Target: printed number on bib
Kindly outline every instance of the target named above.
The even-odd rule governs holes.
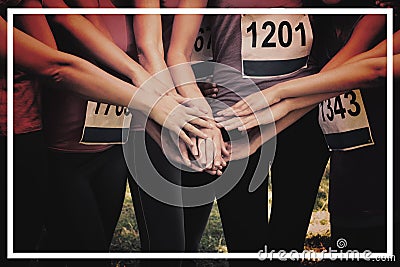
[[[80,143],[89,145],[110,144],[121,144],[127,141],[132,115],[128,108],[114,105],[97,102],[88,101],[86,114],[85,125]]]
[[[354,149],[374,144],[371,133],[366,111],[363,102],[360,90],[352,90],[334,98],[323,101],[320,105],[320,109],[319,122],[330,150],[340,150],[342,151]]]
[[[211,17],[206,15],[205,15],[201,24],[197,38],[196,38],[192,52],[191,58],[193,70],[196,77],[197,81],[203,81],[212,76],[213,70],[209,68],[202,68],[200,63],[206,61],[210,61],[213,59],[211,43]]]
[[[310,21],[308,15],[243,15],[241,19],[242,45],[242,73],[244,77],[255,78],[267,78],[283,76],[293,73],[303,68],[306,68],[312,45],[313,39],[313,35]]]

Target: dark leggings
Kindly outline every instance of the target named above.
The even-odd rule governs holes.
[[[106,151],[95,153],[69,153],[49,151],[50,175],[50,202],[47,221],[48,235],[47,250],[55,252],[108,252],[113,235],[123,204],[127,175],[127,171],[121,146],[114,146]],[[109,266],[109,261],[88,261],[83,263],[78,261],[74,262],[70,261],[67,266]],[[66,264],[59,261],[59,265]]]
[[[14,252],[33,252],[37,251],[44,223],[44,198],[47,175],[47,160],[46,149],[44,144],[43,133],[39,131],[29,133],[14,135],[14,169],[13,181],[14,195],[14,205],[13,209],[14,219]],[[5,153],[6,143],[6,137],[1,135],[1,143],[2,151],[1,170],[6,172],[6,157]],[[29,262],[25,261],[8,262],[8,266],[28,266]],[[2,180],[2,188],[6,190],[6,175]],[[6,201],[2,201],[2,214],[5,214],[5,206]],[[3,236],[0,240],[6,240]],[[5,198],[6,194],[2,194]]]
[[[180,184],[180,170],[171,165],[158,145],[152,138],[143,132],[140,131],[131,133],[129,142],[127,146],[134,154],[126,158],[133,161],[130,170],[135,179],[131,175],[128,180],[131,190],[135,212],[140,234],[141,248],[142,252],[184,252],[184,226],[183,209],[180,207],[172,206],[155,199],[138,186],[137,180],[146,179],[153,179],[152,175],[149,175],[149,170],[154,168],[167,180],[178,185]],[[161,261],[149,260],[141,260],[141,266],[180,266],[180,260]],[[146,149],[152,164],[145,160],[146,156],[143,153],[145,150],[143,139],[146,141]],[[181,198],[178,194],[177,198]]]
[[[218,207],[220,212],[227,245],[230,252],[258,252],[265,244],[270,249],[284,249],[288,251],[295,249],[302,252],[305,237],[319,184],[329,156],[324,138],[318,124],[317,115],[317,110],[314,110],[278,135],[275,157],[271,168],[273,189],[272,206],[270,222],[267,222],[267,185],[266,181],[253,193],[248,193],[248,186],[258,160],[257,153],[250,157],[246,171],[242,178],[232,191],[218,200]],[[187,251],[197,251],[202,234],[205,228],[212,205],[211,204],[193,208],[185,208],[185,227],[186,247]],[[197,180],[210,181],[211,177],[204,174],[190,174],[188,178],[184,175],[183,184],[191,183],[197,175]],[[250,261],[238,261],[232,260],[230,266],[256,265],[267,264],[256,260]]]

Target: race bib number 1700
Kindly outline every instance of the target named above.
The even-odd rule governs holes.
[[[374,144],[372,137],[367,115],[360,90],[353,90],[345,93],[334,98],[328,99],[320,103],[320,107],[319,122],[327,143],[330,150],[335,150],[344,151],[358,148]]]
[[[127,141],[132,115],[128,108],[104,103],[88,101],[86,115],[85,123],[80,143],[88,145],[120,144],[124,143]]]

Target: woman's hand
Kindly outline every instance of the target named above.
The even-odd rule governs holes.
[[[236,115],[237,116],[246,116],[254,113],[257,111],[262,110],[280,101],[281,99],[279,96],[279,90],[275,90],[276,87],[272,87],[267,89],[254,93],[246,97],[232,106],[224,110],[218,112],[217,115],[220,116],[228,117]]]
[[[224,143],[220,129],[218,129],[213,123],[213,127],[209,129],[201,129],[209,137],[206,139],[197,139],[197,155],[195,158],[199,166],[205,169],[206,172],[213,175],[222,175],[222,168],[226,167],[226,162],[223,158],[229,157],[230,154]]]
[[[219,91],[217,84],[212,82],[213,81],[209,78],[208,78],[204,81],[206,82],[197,82],[197,85],[201,91],[204,97],[212,98],[216,98]]]
[[[217,117],[214,119],[218,122],[217,126],[221,128],[224,127],[228,131],[235,129],[237,129],[240,131],[245,131],[254,128],[254,127],[269,124],[279,120],[286,116],[289,112],[297,108],[295,104],[297,97],[292,99],[286,99],[279,102],[271,106],[248,115],[237,117],[232,117],[228,118],[224,117]]]
[[[193,107],[186,99],[177,95],[165,95],[158,98],[153,106],[148,107],[150,111],[149,117],[155,121],[160,125],[167,128],[177,134],[189,147],[194,145],[186,132],[190,133],[201,138],[209,138],[206,134],[199,130],[196,126],[204,128],[210,128],[211,126],[209,122],[204,118],[205,114],[198,109]],[[153,102],[148,100],[147,104]]]

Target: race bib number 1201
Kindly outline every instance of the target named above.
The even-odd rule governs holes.
[[[241,22],[242,46],[242,73],[244,77],[255,78],[266,78],[277,77],[293,73],[303,68],[306,68],[312,45],[313,39],[313,35],[310,21],[308,15],[301,14],[297,15],[247,15],[242,15]]]
[[[334,98],[328,99],[320,103],[320,107],[319,122],[327,143],[330,150],[335,150],[344,151],[358,148],[374,144],[372,137],[367,115],[360,90],[352,90]]]

